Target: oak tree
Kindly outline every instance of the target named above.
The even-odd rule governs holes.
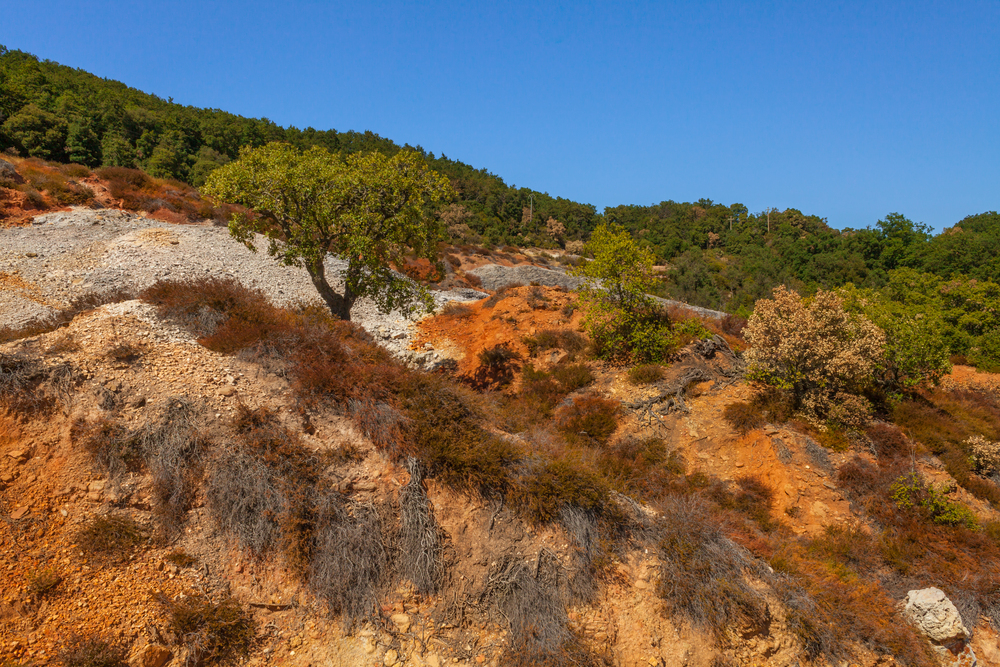
[[[232,236],[256,252],[255,233],[268,238],[268,253],[284,265],[304,266],[323,300],[336,316],[349,321],[351,308],[360,297],[370,297],[384,313],[397,308],[407,314],[419,307],[429,310],[434,303],[426,289],[392,270],[390,264],[401,266],[407,252],[436,262],[436,245],[442,234],[442,225],[431,213],[432,206],[455,198],[448,179],[430,169],[417,153],[402,150],[391,157],[378,153],[354,153],[345,158],[317,146],[302,152],[289,144],[274,142],[258,148],[243,148],[238,159],[210,173],[202,192],[217,200],[246,207],[246,211],[235,215],[228,226]],[[330,252],[348,263],[342,272],[343,288],[336,292],[328,279],[324,261]]]

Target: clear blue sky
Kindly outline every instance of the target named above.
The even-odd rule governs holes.
[[[834,227],[864,227],[894,210],[939,229],[970,214],[1000,209],[1000,1],[900,2],[449,2],[191,1],[82,3],[77,0],[6,1],[0,8],[0,43],[191,105],[216,108],[300,127],[367,130],[484,168],[512,183],[603,207],[708,198],[727,204],[741,201],[752,211],[791,207],[827,218]]]

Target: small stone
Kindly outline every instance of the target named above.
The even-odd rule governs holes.
[[[227,386],[222,388],[218,391],[218,395],[222,397],[229,397],[233,396],[236,392],[235,388],[231,386]]]
[[[404,613],[398,613],[390,616],[390,620],[395,624],[399,632],[403,633],[407,632],[411,624],[410,616]]]
[[[32,258],[34,258],[38,256],[37,253],[31,252],[27,252],[29,253],[25,253],[25,257]]]
[[[427,667],[441,667],[442,663],[441,659],[436,653],[431,653],[424,656],[424,661]]]
[[[172,655],[169,649],[164,646],[156,644],[149,644],[142,651],[140,659],[140,664],[144,667],[162,667],[171,659]]]
[[[16,509],[9,515],[12,520],[19,520],[28,514],[29,510],[29,506],[23,506]]]
[[[398,663],[399,659],[398,653],[395,649],[390,649],[385,653],[383,660],[383,664],[387,667],[392,667]]]
[[[106,480],[97,480],[92,482],[88,486],[88,491],[103,491],[106,487]]]

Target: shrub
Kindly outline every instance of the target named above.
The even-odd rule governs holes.
[[[422,471],[419,461],[411,457],[406,463],[411,478],[400,490],[399,500],[400,512],[400,533],[401,573],[414,584],[417,591],[422,594],[433,594],[438,590],[443,576],[442,547],[442,532],[435,520],[432,507],[422,483]]]
[[[509,368],[510,364],[521,359],[521,355],[517,352],[513,350],[506,344],[501,343],[490,348],[485,348],[479,352],[478,357],[481,366],[496,372],[500,372]]]
[[[565,507],[575,507],[594,514],[600,514],[610,509],[608,485],[600,476],[577,461],[563,459],[548,462],[536,468],[521,478],[512,494],[513,499],[528,519],[535,523],[545,523],[558,518]]]
[[[658,382],[664,378],[664,371],[661,365],[654,364],[647,364],[634,367],[629,370],[627,377],[630,384],[635,385],[644,385]]]
[[[472,396],[464,390],[439,377],[426,375],[413,375],[401,391],[402,408],[409,418],[402,453],[415,456],[425,464],[429,475],[437,477],[452,487],[488,496],[503,495],[510,485],[510,467],[521,459],[521,455],[515,446],[484,430],[479,424]]]
[[[207,666],[228,663],[248,654],[254,638],[254,622],[235,599],[228,597],[216,603],[203,596],[192,595],[166,603],[169,619],[169,626],[179,642],[187,647],[190,664]]]
[[[720,327],[725,334],[738,337],[742,335],[742,333],[748,322],[748,320],[740,316],[732,314],[727,314],[720,322]]]
[[[618,426],[618,415],[620,411],[620,403],[614,400],[606,399],[594,394],[589,394],[574,399],[572,403],[559,409],[556,414],[557,426],[559,430],[569,435],[580,436],[601,444],[606,444]]]
[[[571,359],[586,348],[587,344],[586,338],[579,333],[569,329],[544,329],[533,336],[525,337],[523,341],[527,347],[531,356],[536,356],[541,352],[551,349],[561,349],[566,351]]]
[[[809,301],[781,285],[774,290],[773,299],[759,300],[743,334],[752,347],[746,354],[749,378],[790,391],[797,409],[812,423],[821,425],[828,420],[855,427],[867,424],[871,409],[870,403],[861,395],[881,358],[885,345],[885,336],[881,330],[864,317],[846,312],[841,298],[834,293],[821,290]]]
[[[79,636],[72,636],[66,648],[59,652],[58,658],[65,667],[128,667],[126,647],[99,637],[86,638]]]
[[[351,628],[360,622],[374,618],[391,576],[390,552],[394,545],[386,543],[387,525],[374,505],[357,503],[346,504],[339,498],[328,494],[318,506],[314,549],[308,575],[308,584],[328,605],[331,612],[342,616],[346,625]]]
[[[150,531],[131,517],[114,514],[94,517],[83,525],[74,538],[83,552],[99,562],[108,563],[120,562],[129,559],[134,552],[149,539]]]
[[[964,444],[971,449],[973,465],[977,473],[984,475],[993,475],[1000,472],[1000,442],[992,442],[980,435],[974,435],[967,439]]]
[[[569,393],[586,386],[592,383],[595,379],[589,368],[584,364],[561,364],[552,369],[550,373],[553,379],[558,382],[563,392]]]
[[[586,250],[594,254],[594,260],[582,265],[572,273],[585,277],[587,281],[580,289],[580,302],[585,310],[584,322],[598,355],[604,358],[649,362],[661,361],[674,347],[675,341],[670,329],[669,317],[659,309],[648,295],[652,290],[656,280],[652,270],[654,257],[649,248],[638,245],[626,229],[617,224],[603,224],[594,229]]]
[[[28,591],[31,596],[37,599],[40,599],[54,590],[63,579],[53,568],[40,568],[31,573],[28,579]]]
[[[738,631],[764,625],[770,617],[764,596],[749,585],[746,579],[747,573],[765,579],[764,568],[747,551],[724,536],[717,521],[712,517],[704,501],[693,497],[668,499],[664,504],[659,527],[660,577],[659,594],[673,611],[685,617],[693,624],[713,634],[719,640],[725,639],[728,631]]]
[[[932,522],[951,526],[962,525],[974,530],[979,524],[974,514],[962,504],[949,500],[946,496],[947,490],[932,484],[926,485],[918,473],[908,473],[898,478],[890,488],[891,496],[897,507],[903,510],[921,508],[928,513]]]

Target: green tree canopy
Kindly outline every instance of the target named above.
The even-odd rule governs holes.
[[[436,244],[442,235],[441,225],[431,213],[432,206],[455,198],[448,179],[430,169],[421,157],[412,151],[402,151],[389,158],[379,153],[356,153],[343,158],[317,146],[303,152],[288,143],[270,143],[262,147],[242,149],[239,159],[211,172],[202,191],[212,198],[246,207],[248,211],[234,217],[229,227],[232,236],[256,252],[254,233],[268,237],[268,253],[283,264],[303,266],[332,313],[348,321],[354,301],[363,296],[371,297],[383,311],[398,309],[408,312],[419,306],[429,309],[433,302],[425,289],[391,270],[390,263],[401,264],[407,251],[436,262]],[[342,293],[336,292],[327,280],[324,259],[331,252],[347,262]]]
[[[654,289],[656,281],[653,271],[654,256],[650,249],[637,243],[624,227],[615,223],[602,223],[594,231],[584,251],[593,254],[593,260],[583,264],[573,273],[588,279],[580,289],[580,300],[586,312],[584,322],[600,355],[607,358],[630,359],[636,361],[659,361],[668,352],[674,342],[668,318],[662,313],[648,293]]]

